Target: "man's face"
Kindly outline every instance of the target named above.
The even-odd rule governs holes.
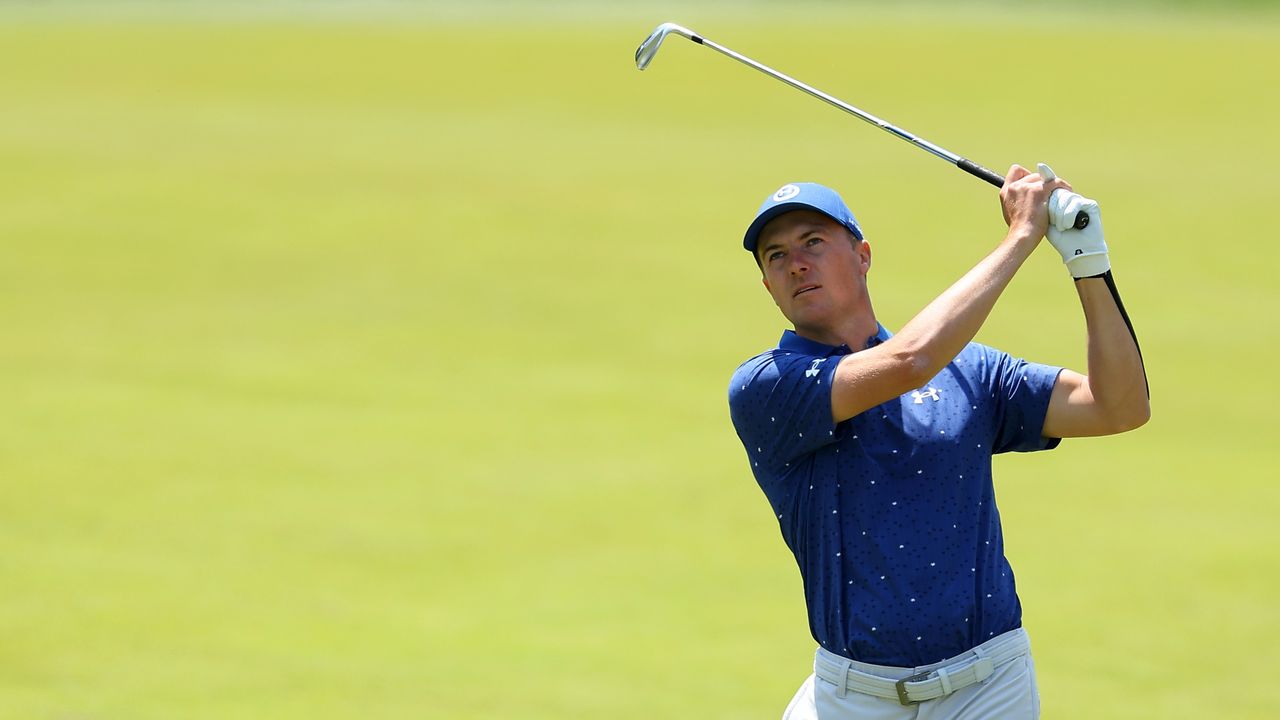
[[[816,211],[800,210],[784,214],[770,221],[761,232],[757,248],[757,257],[761,263],[764,284],[782,312],[796,327],[797,331],[824,331],[863,307],[866,294],[865,276],[870,266],[870,250],[865,242],[857,241],[847,229],[829,217]]]

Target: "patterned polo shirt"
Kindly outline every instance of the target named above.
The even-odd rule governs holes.
[[[1011,568],[1005,556],[991,469],[992,454],[1051,449],[1060,441],[1040,436],[1059,368],[1026,362],[973,342],[926,385],[835,425],[831,411],[831,385],[837,364],[851,349],[812,341],[787,330],[776,347],[743,363],[733,375],[729,395],[731,416],[756,479],[768,499],[802,575],[811,632],[824,649],[857,661],[910,668],[942,661],[1021,625],[1021,609]],[[891,337],[881,325],[867,348]]]

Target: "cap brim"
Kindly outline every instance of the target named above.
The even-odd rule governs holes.
[[[797,210],[809,210],[818,212],[830,218],[843,226],[840,220],[821,208],[804,202],[784,202],[769,208],[764,212],[758,215],[748,228],[744,236],[743,247],[754,255],[757,249],[760,233],[771,220],[785,213]]]

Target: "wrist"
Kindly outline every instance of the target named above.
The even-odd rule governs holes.
[[[1082,253],[1064,261],[1073,278],[1077,280],[1101,276],[1110,270],[1109,256],[1107,251]]]
[[[1089,281],[1101,281],[1105,282],[1106,275],[1111,271],[1108,271],[1101,274],[1081,277],[1073,277],[1073,281],[1078,285],[1083,283],[1087,285]]]
[[[1044,232],[1038,232],[1037,229],[1029,225],[1017,225],[1011,226],[1004,240],[1004,244],[1014,245],[1029,251],[1037,247],[1040,241],[1044,236]]]

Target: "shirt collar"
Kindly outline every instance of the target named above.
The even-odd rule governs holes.
[[[847,354],[854,352],[846,345],[832,346],[800,336],[792,330],[785,330],[779,342],[779,349],[815,356],[829,356],[835,354]],[[869,337],[863,349],[874,347],[884,342],[893,335],[877,322],[877,333]]]

